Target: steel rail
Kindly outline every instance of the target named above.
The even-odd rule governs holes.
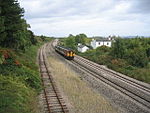
[[[53,113],[53,112],[57,113],[57,112],[61,113],[59,112],[64,113],[68,113],[69,111],[66,106],[64,103],[63,105],[64,101],[62,99],[61,95],[60,95],[54,80],[48,69],[47,58],[45,49],[47,45],[48,44],[44,45],[40,50],[39,57],[39,62],[41,75],[42,83],[44,87],[44,93],[47,106],[48,110],[49,113]],[[45,81],[44,80],[44,74],[48,76],[47,77]],[[51,90],[50,88],[51,85]],[[53,95],[52,93],[53,91]],[[48,92],[49,91],[51,92]],[[53,100],[55,101],[52,101]]]

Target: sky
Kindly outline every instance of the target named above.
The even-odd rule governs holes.
[[[111,35],[122,36],[150,36],[150,0],[18,0],[20,4],[21,7],[24,8],[25,12],[24,17],[27,21],[27,23],[31,25],[31,30],[37,35],[41,35],[58,37],[62,37],[67,36],[70,34],[77,35],[77,34],[84,33],[88,36],[107,36]]]

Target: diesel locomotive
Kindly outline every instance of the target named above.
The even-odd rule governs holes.
[[[55,51],[57,52],[66,58],[70,60],[73,60],[75,55],[74,51],[68,48],[67,48],[60,46],[55,46]]]

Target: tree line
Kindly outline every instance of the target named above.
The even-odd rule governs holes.
[[[36,44],[36,40],[32,31],[31,31],[27,29],[31,27],[30,26],[23,17],[24,15],[24,9],[19,6],[18,0],[0,0],[0,46],[3,47],[9,48],[13,48],[17,50],[19,49],[24,50],[33,44]]]
[[[118,58],[126,60],[127,62],[134,66],[139,67],[145,67],[149,64],[150,58],[150,38],[138,37],[135,38],[127,39],[118,38],[115,43],[114,43],[110,54],[115,58]]]
[[[86,35],[82,33],[83,34],[79,34],[75,36],[71,34],[66,38],[65,37],[62,41],[61,39],[61,45],[65,46],[66,47],[70,48],[76,51],[77,53],[77,47],[78,43],[80,43],[84,45],[86,45],[89,40],[89,39]]]
[[[115,42],[112,42],[112,46],[113,47],[109,48],[105,46],[99,47],[95,50],[92,49],[88,51],[85,53],[83,54],[86,56],[90,55],[92,52],[93,58],[96,62],[96,59],[100,61],[100,60],[102,60],[97,58],[101,55],[106,56],[110,56],[112,60],[113,59],[122,59],[126,61],[130,64],[137,67],[145,67],[149,64],[150,58],[150,38],[138,37],[127,39],[129,38],[113,37],[115,40]],[[64,38],[61,42],[62,45],[68,47],[77,51],[77,47],[78,43],[82,43],[81,44],[90,46],[90,44],[91,38],[89,38],[84,34],[80,34],[75,36],[71,35],[70,35],[66,38]],[[90,48],[92,48],[91,46]]]

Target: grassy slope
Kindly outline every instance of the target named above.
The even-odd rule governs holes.
[[[41,83],[38,69],[38,65],[36,64],[37,52],[38,48],[43,44],[43,42],[39,42],[37,46],[32,46],[25,51],[27,52],[18,51],[20,52],[11,51],[13,50],[9,49],[15,56],[15,59],[22,65],[17,66],[13,64],[14,65],[9,64],[3,65],[5,64],[0,64],[0,74],[1,72],[0,79],[0,95],[2,95],[0,98],[0,113],[36,113],[37,111],[37,101],[36,96],[41,89]]]

